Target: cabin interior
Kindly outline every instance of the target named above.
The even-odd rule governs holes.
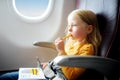
[[[90,57],[90,60],[93,60],[97,62],[96,63],[101,62],[98,59],[98,62],[96,58],[101,59],[102,56],[103,63],[96,65],[97,66],[101,66],[99,69],[95,67],[94,63],[91,63],[92,65],[92,69],[90,65],[90,70],[87,71],[84,77],[88,76],[87,77],[88,79],[82,79],[85,80],[105,80],[107,79],[103,76],[106,76],[107,74],[108,80],[119,80],[120,78],[120,68],[119,70],[120,64],[120,36],[119,38],[120,32],[120,1],[118,0],[67,0],[51,0],[53,1],[51,9],[51,11],[47,17],[43,20],[26,20],[17,15],[13,7],[13,1],[15,0],[0,0],[0,45],[0,74],[1,74],[12,71],[16,71],[21,67],[35,67],[37,66],[36,57],[37,55],[39,57],[41,62],[47,62],[55,58],[58,52],[54,50],[54,49],[36,46],[33,45],[33,43],[38,42],[52,42],[59,36],[64,36],[67,23],[67,17],[70,12],[76,9],[86,9],[91,10],[97,14],[98,21],[100,32],[102,36],[102,42],[99,48],[98,55],[92,59]],[[110,72],[107,68],[107,66],[109,70],[109,66],[112,66],[113,68],[114,69],[110,70],[114,72]],[[73,59],[70,57],[61,58],[64,60],[68,59]],[[59,62],[57,63],[61,65],[65,65],[64,61],[62,62],[64,63]],[[81,56],[80,58],[75,58],[76,61],[81,60]],[[85,57],[86,63],[88,59],[89,63],[89,58]],[[67,64],[68,62],[67,66],[71,66],[68,61]],[[91,75],[92,79],[90,79],[91,78],[87,75]],[[109,65],[105,65],[105,69],[103,64],[107,64]],[[80,65],[75,65],[80,67],[81,63]],[[99,71],[95,70],[100,70],[100,73]],[[82,80],[80,79],[79,79],[77,80]],[[113,75],[112,77],[110,76]]]

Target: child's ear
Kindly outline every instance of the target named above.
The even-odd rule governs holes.
[[[87,32],[88,34],[92,32],[93,30],[93,26],[92,25],[88,25]]]

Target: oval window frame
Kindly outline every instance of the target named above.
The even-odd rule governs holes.
[[[19,12],[17,8],[16,7],[15,0],[12,0],[12,5],[14,10],[19,17],[23,20],[27,22],[31,22],[29,23],[36,22],[41,22],[48,18],[48,17],[52,11],[53,9],[54,4],[54,0],[49,0],[48,6],[43,14],[37,17],[31,17],[25,16]]]

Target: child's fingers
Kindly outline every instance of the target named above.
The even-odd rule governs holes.
[[[42,63],[43,70],[48,64],[49,63],[47,63]]]

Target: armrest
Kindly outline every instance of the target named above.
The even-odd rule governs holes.
[[[36,46],[42,47],[51,48],[55,50],[56,50],[56,48],[53,42],[34,42],[33,45]]]
[[[109,58],[107,58],[96,56],[59,56],[55,58],[54,61],[57,65],[62,66],[78,67],[81,67],[89,69],[93,69],[105,75],[106,76],[111,76],[115,75],[116,76],[120,76],[120,62]]]

